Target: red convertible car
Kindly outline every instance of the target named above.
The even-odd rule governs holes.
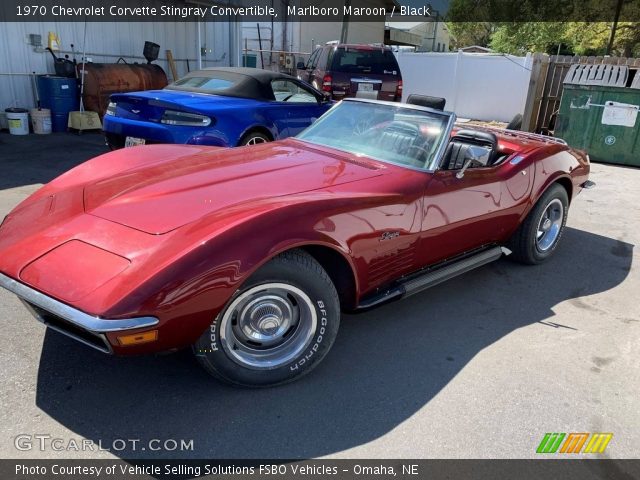
[[[60,176],[18,205],[4,220],[0,228],[0,285],[16,294],[33,314],[47,326],[104,352],[120,355],[151,353],[191,347],[202,365],[217,378],[239,386],[268,386],[295,380],[315,367],[328,352],[337,335],[341,311],[359,311],[408,296],[510,253],[512,258],[531,265],[546,261],[558,247],[570,204],[583,188],[588,188],[589,158],[557,139],[513,131],[454,129],[454,114],[413,105],[355,99],[343,100],[297,137],[251,147],[227,148],[179,145],[141,146],[101,155]]]

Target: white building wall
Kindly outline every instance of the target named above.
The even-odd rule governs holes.
[[[298,21],[282,22],[260,22],[260,36],[262,40],[262,49],[278,51],[295,52],[297,60],[305,62],[309,56],[318,45],[323,45],[329,41],[340,40],[342,31],[342,23],[341,18],[333,22],[302,22]],[[384,43],[384,20],[377,22],[349,22],[347,37],[347,43]],[[242,50],[248,49],[247,53],[257,55],[257,66],[261,68],[261,61],[259,53],[258,30],[256,22],[244,22],[242,26]],[[278,53],[271,54],[263,52],[264,67],[268,69],[278,69]]]
[[[27,40],[30,33],[42,35],[43,48],[47,46],[48,32],[56,32],[60,38],[62,51],[69,51],[74,43],[77,61],[82,58],[84,22],[12,22],[0,24],[0,109],[15,106],[29,108],[34,106],[33,91],[29,74],[33,72],[39,74],[54,73],[54,64],[51,55],[42,48],[36,50]],[[187,74],[187,58],[190,70],[197,70],[197,22],[88,22],[87,27],[87,54],[94,62],[115,63],[121,56],[128,62],[147,63],[142,54],[145,40],[160,44],[159,64],[165,71],[171,82],[171,73],[166,61],[165,49],[172,50],[179,76]],[[201,46],[207,50],[202,58],[204,67],[230,65],[237,61],[239,44],[231,38],[234,33],[229,24],[221,22],[201,23]]]
[[[450,35],[446,23],[441,21],[437,22],[433,21],[424,22],[410,29],[409,32],[420,35],[423,38],[422,43],[416,50],[420,52],[428,52],[435,51],[448,52],[450,44]]]
[[[445,53],[413,53],[399,52],[397,56],[403,79],[403,102],[411,94],[420,94],[446,98],[446,110],[455,112],[458,117],[481,120],[509,122],[515,114],[523,112],[529,85],[532,56],[520,57],[499,54]]]
[[[312,51],[311,47],[324,44],[329,41],[340,40],[342,29],[342,22],[306,22],[301,25],[299,42],[304,51]],[[364,44],[384,42],[384,21],[378,22],[349,22],[346,43],[360,43]]]
[[[330,41],[340,40],[342,31],[342,21],[334,22],[304,22],[300,23],[299,33],[295,39],[295,51],[312,53],[315,48],[319,45],[323,45]],[[379,22],[349,22],[348,27],[346,43],[361,44],[384,43],[384,20]],[[302,61],[306,61],[308,56],[303,56]]]

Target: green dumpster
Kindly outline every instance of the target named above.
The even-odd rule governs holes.
[[[638,112],[640,107],[640,71],[633,72],[625,65],[590,65],[574,64],[570,69],[564,81],[563,93],[555,128],[554,135],[565,140],[571,146],[578,149],[586,150],[592,160],[609,163],[640,166],[640,121]]]

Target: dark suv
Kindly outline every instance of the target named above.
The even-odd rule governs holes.
[[[299,78],[312,84],[318,89],[329,93],[333,99],[338,100],[347,97],[360,97],[391,101],[400,101],[402,96],[402,79],[399,67],[396,59],[390,48],[383,46],[355,44],[337,44],[333,43],[317,48],[310,57],[306,65],[301,62],[297,65]]]

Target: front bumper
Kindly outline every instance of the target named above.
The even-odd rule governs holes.
[[[51,328],[82,343],[105,353],[113,353],[112,347],[105,334],[109,332],[118,332],[151,327],[158,324],[159,320],[154,317],[142,317],[119,319],[105,319],[85,313],[38,291],[5,275],[0,273],[0,286],[8,290],[18,296],[35,318]]]

